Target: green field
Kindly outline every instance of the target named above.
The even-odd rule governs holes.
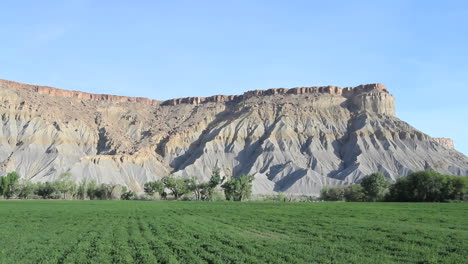
[[[0,263],[398,263],[468,263],[468,204],[348,203],[277,203],[255,202],[236,203],[230,202],[163,202],[125,201],[0,201]]]

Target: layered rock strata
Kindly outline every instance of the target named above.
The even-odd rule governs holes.
[[[391,180],[415,170],[433,169],[441,172],[462,175],[468,175],[468,158],[454,149],[448,140],[434,139],[395,117],[394,98],[382,84],[373,84],[344,88],[334,86],[287,88],[249,91],[241,95],[179,98],[165,101],[110,95],[99,95],[0,80],[0,111],[2,126],[0,133],[0,171],[4,173],[15,170],[24,178],[33,181],[46,181],[54,179],[64,172],[71,172],[77,182],[84,179],[125,185],[139,192],[145,182],[163,177],[171,173],[181,177],[192,175],[207,181],[213,167],[218,166],[226,176],[248,173],[255,175],[254,189],[255,193],[269,193],[276,191],[298,194],[317,195],[323,186],[332,186],[359,182],[364,175],[380,170]]]

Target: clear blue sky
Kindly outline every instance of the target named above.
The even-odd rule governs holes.
[[[84,0],[64,1],[7,1],[0,4],[0,78],[89,92],[149,97],[154,99],[221,94],[240,94],[247,90],[286,87],[324,85],[350,86],[378,82],[384,83],[397,99],[397,116],[431,136],[454,138],[458,150],[468,154],[468,90],[468,1],[313,1],[275,0],[201,1],[88,1]]]

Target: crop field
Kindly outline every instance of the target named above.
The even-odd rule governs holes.
[[[0,201],[0,263],[398,263],[468,263],[468,205],[464,203],[452,204],[366,203],[338,203],[192,202],[97,201]]]

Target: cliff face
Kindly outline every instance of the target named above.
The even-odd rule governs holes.
[[[447,138],[434,138],[434,142],[435,141],[440,145],[445,147],[449,149],[453,149],[455,148],[454,143],[451,139]]]
[[[395,117],[394,98],[382,84],[361,85],[353,88],[342,88],[333,86],[286,88],[250,91],[241,95],[181,98],[164,101],[109,95],[98,95],[0,80],[0,111],[2,126],[0,133],[0,172],[18,171],[22,177],[35,181],[52,180],[63,172],[70,171],[77,181],[86,179],[123,184],[138,191],[146,181],[160,178],[170,173],[181,176],[192,175],[208,180],[212,167],[218,166],[228,176],[244,173],[255,174],[254,191],[258,193],[277,191],[293,193],[317,194],[324,185],[332,186],[357,182],[365,175],[378,170],[394,179],[415,170],[432,169],[445,173],[468,175],[468,159],[444,140],[431,138]]]

